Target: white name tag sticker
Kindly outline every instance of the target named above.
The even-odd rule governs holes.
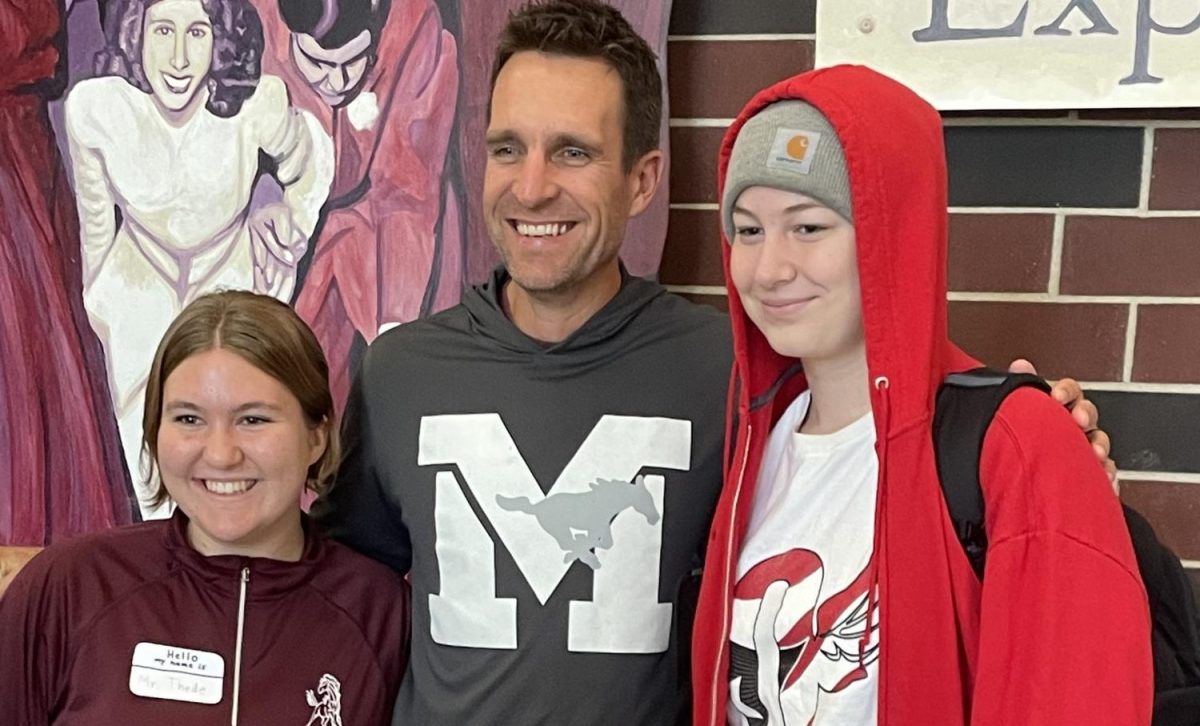
[[[222,700],[225,663],[221,656],[215,653],[153,643],[143,642],[137,644],[133,653],[129,684],[130,690],[135,696],[205,704],[217,704]]]

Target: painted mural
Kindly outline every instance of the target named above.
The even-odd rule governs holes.
[[[292,303],[313,327],[327,352],[335,394],[343,401],[361,351],[384,330],[456,304],[464,286],[481,279],[497,259],[479,218],[490,63],[496,35],[514,0],[0,0],[0,231],[0,544],[45,544],[71,534],[168,514],[147,502],[140,451],[143,392],[154,347],[173,316],[196,295],[223,287],[253,289]],[[665,235],[667,204],[665,186],[649,212],[632,223],[624,260],[634,274],[655,274]],[[665,46],[670,2],[615,2],[660,52]]]

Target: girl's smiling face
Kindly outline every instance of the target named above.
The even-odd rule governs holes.
[[[190,519],[188,536],[193,547],[205,555],[227,554],[297,560],[303,547],[300,502],[310,466],[321,457],[327,442],[327,424],[308,422],[298,400],[285,385],[233,352],[217,347],[187,358],[166,378],[163,391],[162,421],[157,440],[157,460],[163,484],[171,497]]]

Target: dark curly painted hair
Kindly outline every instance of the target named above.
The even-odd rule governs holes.
[[[213,57],[207,80],[209,95],[206,108],[216,116],[228,118],[238,113],[246,99],[253,95],[261,75],[261,61],[264,44],[261,20],[249,0],[199,0],[212,25],[213,33]],[[105,19],[106,46],[95,56],[94,73],[98,76],[120,76],[137,88],[147,93],[153,92],[142,66],[144,19],[146,8],[158,0],[117,0],[110,4]]]
[[[645,154],[658,148],[662,115],[662,83],[654,51],[615,8],[597,0],[530,0],[518,10],[511,12],[500,36],[492,70],[491,87],[493,92],[499,72],[512,56],[523,51],[538,51],[544,53],[602,60],[617,71],[623,86],[624,114],[623,137],[623,165],[626,171]]]

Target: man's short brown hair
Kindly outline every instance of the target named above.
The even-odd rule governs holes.
[[[500,70],[514,54],[527,51],[603,60],[617,72],[622,82],[624,107],[623,132],[623,166],[627,172],[636,160],[659,147],[662,106],[662,83],[654,51],[615,8],[596,0],[533,0],[510,14],[500,37],[492,71],[491,85],[493,92]]]

